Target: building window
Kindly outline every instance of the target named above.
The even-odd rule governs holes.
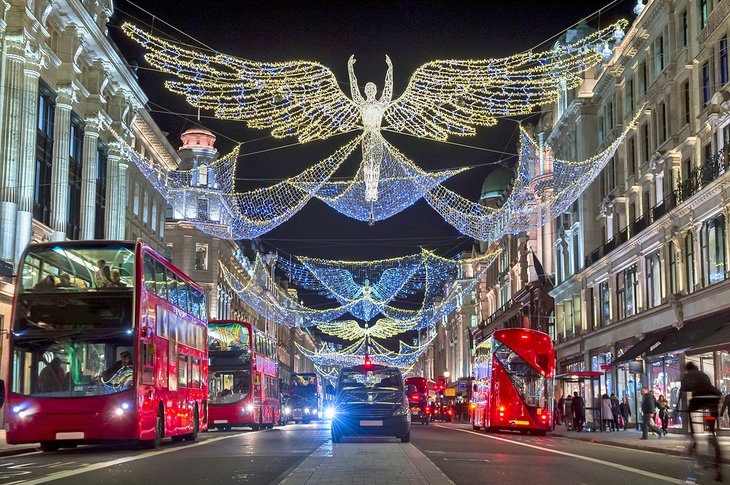
[[[659,112],[658,131],[659,143],[663,143],[668,137],[668,130],[667,109],[666,102],[662,102],[659,107]]]
[[[33,218],[45,224],[50,226],[50,213],[53,152],[55,100],[55,94],[42,80],[39,84],[38,111],[38,123],[36,141],[36,162],[34,184],[34,197]]]
[[[709,62],[705,62],[702,67],[702,96],[703,102],[705,106],[710,102],[711,95],[710,74],[710,67]]]
[[[155,204],[153,199],[152,204],[151,223],[151,227],[153,232],[157,232],[158,226],[158,220],[157,213],[158,209],[157,204]]]
[[[142,207],[142,219],[143,223],[147,224],[149,219],[148,218],[149,199],[148,194],[143,188]]]
[[[665,66],[664,57],[664,52],[663,37],[661,34],[656,40],[654,44],[654,78],[658,77],[659,74],[663,71]]]
[[[696,268],[695,270],[694,247],[694,238],[692,233],[688,232],[684,240],[684,259],[686,267],[686,284],[687,292],[690,293],[694,292],[696,287],[695,284],[696,280],[695,276]]]
[[[625,104],[626,112],[629,113],[633,112],[634,108],[634,91],[633,78],[629,78],[626,83],[625,94]]]
[[[575,335],[575,327],[573,307],[571,298],[564,301],[564,312],[563,310],[565,320],[564,335],[565,339],[571,337]]]
[[[599,323],[601,327],[608,325],[610,322],[611,313],[610,300],[610,294],[608,281],[604,281],[599,284]]]
[[[646,257],[647,283],[648,308],[652,308],[661,304],[663,295],[662,289],[661,264],[660,252],[658,251],[653,254]]]
[[[94,237],[97,239],[104,239],[105,235],[105,220],[106,200],[107,178],[107,169],[108,153],[106,145],[99,143],[97,148],[96,165],[96,191],[95,196],[96,206]]]
[[[639,67],[639,96],[642,97],[646,94],[647,88],[647,67],[646,62],[642,62]]]
[[[627,143],[627,161],[629,176],[635,175],[637,171],[636,160],[636,142],[635,137],[630,137]]]
[[[68,202],[68,221],[66,234],[69,239],[78,239],[80,231],[81,191],[81,182],[83,166],[83,140],[84,136],[83,121],[76,115],[72,112],[71,119],[69,149],[69,170],[68,183],[69,187]]]
[[[201,243],[196,243],[195,250],[195,255],[194,270],[208,270],[208,245]]]
[[[682,12],[681,19],[681,32],[680,39],[681,37],[682,46],[685,47],[688,45],[688,19],[687,12],[686,10]]]
[[[638,282],[636,272],[636,266],[632,266],[616,275],[617,291],[618,315],[619,320],[635,314],[637,310]]]
[[[675,294],[679,292],[678,283],[678,276],[677,257],[676,250],[674,242],[670,241],[667,248],[668,254],[668,286],[669,294]]]
[[[135,182],[133,188],[133,211],[134,215],[138,216],[139,214],[140,202],[140,187],[139,183]]]
[[[699,14],[700,30],[704,29],[707,24],[707,20],[709,12],[709,0],[700,0],[698,5],[699,9]]]
[[[724,86],[728,81],[728,48],[727,35],[721,39],[719,47],[719,69],[720,87]]]
[[[702,250],[701,254],[703,279],[705,285],[710,285],[724,280],[726,272],[725,247],[725,223],[723,214],[703,223],[700,241]]]
[[[166,258],[168,261],[172,262],[173,250],[173,243],[166,243],[164,251],[165,260]]]
[[[641,158],[642,156],[642,165],[650,160],[649,159],[650,147],[649,130],[648,123],[643,123],[641,127],[642,149]]]
[[[683,120],[684,124],[690,124],[690,102],[689,81],[685,81],[682,85],[683,106],[683,115],[684,119]]]

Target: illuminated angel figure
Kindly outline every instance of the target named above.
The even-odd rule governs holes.
[[[152,35],[130,24],[123,24],[124,31],[146,49],[146,59],[152,66],[176,76],[178,80],[166,82],[167,89],[184,96],[195,107],[212,110],[219,119],[244,120],[251,128],[270,129],[274,137],[296,136],[301,143],[363,129],[364,133],[362,147],[368,187],[366,198],[377,201],[378,172],[383,156],[382,129],[443,141],[450,135],[475,135],[477,126],[495,125],[497,116],[513,116],[531,113],[534,107],[556,101],[560,94],[579,85],[585,72],[602,61],[604,48],[623,36],[622,28],[627,24],[623,20],[571,44],[557,45],[551,50],[539,53],[527,52],[500,59],[430,61],[417,69],[412,76],[404,93],[392,101],[392,66],[387,56],[388,72],[382,96],[376,100],[376,86],[369,82],[365,87],[365,98],[360,94],[353,71],[354,58],[350,57],[349,68],[352,100],[342,91],[333,72],[319,62],[295,61],[275,63],[256,62],[219,53],[201,52],[185,48]]]
[[[386,54],[386,61],[388,69],[382,94],[379,100],[375,98],[377,90],[375,83],[368,82],[364,89],[366,97],[362,97],[353,68],[355,61],[354,56],[350,56],[348,63],[348,70],[351,88],[352,100],[359,109],[364,131],[362,142],[362,164],[365,188],[365,201],[372,203],[378,200],[378,184],[380,176],[380,168],[383,158],[384,140],[380,132],[383,118],[392,101],[393,69],[391,59]]]

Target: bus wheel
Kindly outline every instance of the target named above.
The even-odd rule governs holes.
[[[159,448],[165,432],[164,417],[164,412],[161,404],[156,417],[155,428],[155,439],[145,441],[145,446],[150,449]]]
[[[44,441],[40,443],[41,450],[44,452],[49,452],[58,451],[60,447],[59,443],[56,441]]]
[[[193,421],[193,428],[190,434],[185,434],[184,439],[188,441],[196,441],[198,436],[199,428],[199,416],[197,404],[195,407]]]

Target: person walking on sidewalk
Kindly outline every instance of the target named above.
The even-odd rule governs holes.
[[[657,401],[657,405],[659,417],[661,421],[661,427],[663,435],[667,435],[667,430],[669,414],[668,412],[669,408],[669,403],[664,395],[660,395],[659,399]]]
[[[631,413],[630,405],[628,397],[625,396],[622,401],[620,405],[620,413],[622,418],[624,431],[626,431],[630,419]]]
[[[601,398],[601,408],[602,426],[602,430],[604,427],[606,431],[614,431],[613,420],[612,404],[608,394],[604,394]]]
[[[621,418],[620,405],[618,397],[612,392],[610,396],[613,418],[614,429],[618,432],[621,428],[620,422]]]
[[[583,424],[585,419],[585,404],[581,396],[578,395],[578,392],[575,392],[571,401],[572,409],[574,417],[573,422],[573,429],[576,431],[581,432],[583,428]]]
[[[658,434],[660,439],[662,435],[661,430],[652,423],[654,415],[656,411],[656,400],[654,396],[647,387],[642,387],[641,391],[643,396],[642,399],[641,410],[643,414],[642,421],[643,424],[642,429],[642,436],[640,439],[644,440],[648,439],[648,431],[649,429]]]

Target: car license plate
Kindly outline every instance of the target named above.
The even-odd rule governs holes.
[[[417,407],[413,407],[415,408],[411,408],[411,412],[413,413],[417,413],[421,411],[421,409]]]
[[[214,419],[213,424],[227,424],[228,422],[228,420],[215,420]]]
[[[383,421],[381,420],[361,420],[360,422],[360,426],[362,427],[366,427],[371,426],[369,427],[378,426],[383,426]]]
[[[56,439],[62,440],[63,439],[84,439],[84,432],[58,432],[60,433],[56,433]]]
[[[529,421],[525,421],[517,420],[516,419],[515,424],[520,425],[524,425],[526,426],[530,424],[530,422]]]

